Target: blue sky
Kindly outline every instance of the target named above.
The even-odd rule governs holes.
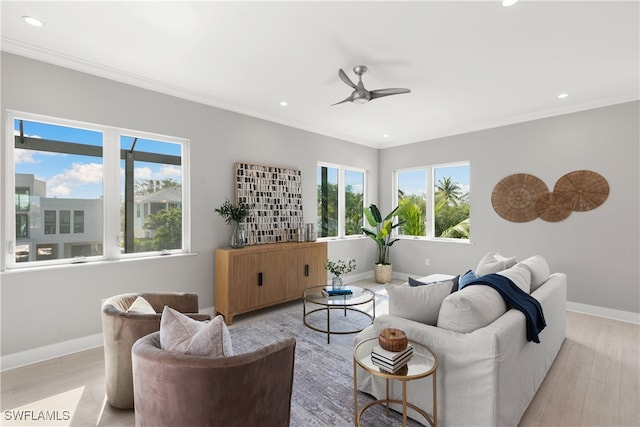
[[[15,154],[15,173],[33,174],[39,179],[47,182],[47,196],[52,197],[93,199],[102,197],[102,176],[103,162],[101,157],[84,156],[16,149]],[[23,122],[23,131],[25,136],[97,146],[102,146],[102,132],[27,121]],[[136,179],[147,179],[160,180],[170,178],[176,181],[181,182],[180,166],[165,165],[142,162],[136,162],[134,174]],[[177,144],[143,139],[139,139],[135,147],[135,151],[146,151],[181,156],[181,145]],[[120,140],[121,148],[129,149],[134,138],[123,135]],[[19,135],[19,120],[15,120],[14,133]],[[121,162],[122,170],[125,162]],[[123,178],[121,186],[123,188]]]
[[[426,193],[426,172],[424,169],[420,170],[412,170],[400,171],[399,182],[399,188],[403,190],[406,194],[412,194],[421,195]],[[469,192],[470,187],[469,170],[469,165],[458,165],[456,166],[447,166],[435,168],[435,175],[434,183],[438,183],[442,178],[450,177],[453,182],[458,184],[463,192]]]

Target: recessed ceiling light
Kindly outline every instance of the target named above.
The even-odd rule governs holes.
[[[388,138],[389,136],[389,134],[385,134],[384,133],[383,138]]]
[[[285,101],[281,101],[280,104],[280,106],[284,107],[288,105],[289,104]]]
[[[40,20],[34,17],[30,16],[22,16],[23,21],[33,26],[37,27],[41,27],[43,26],[43,22]]]
[[[508,7],[514,5],[519,0],[503,0],[502,3],[502,4],[504,7]]]
[[[569,96],[568,93],[560,93],[558,96],[559,99],[563,99],[568,97]]]

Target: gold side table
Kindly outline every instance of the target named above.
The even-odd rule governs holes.
[[[389,415],[389,403],[402,404],[403,426],[407,426],[407,408],[411,408],[423,416],[432,427],[437,427],[437,406],[436,373],[438,362],[436,357],[429,348],[412,340],[408,340],[414,348],[414,354],[407,364],[406,374],[392,374],[381,369],[372,363],[371,352],[378,343],[378,337],[363,341],[354,348],[353,358],[354,362],[354,415],[355,425],[359,427],[362,415],[367,409],[377,404],[385,404],[387,416]],[[374,376],[385,378],[386,382],[386,398],[372,401],[368,403],[359,410],[358,409],[357,365],[358,365]],[[424,410],[411,403],[407,402],[407,382],[428,377],[432,376],[433,390],[433,414],[429,414]],[[402,381],[402,400],[390,399],[389,394],[389,380]]]

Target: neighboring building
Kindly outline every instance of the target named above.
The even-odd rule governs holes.
[[[135,196],[134,200],[135,204],[134,225],[134,238],[153,238],[155,234],[155,230],[145,229],[144,226],[148,216],[153,215],[162,210],[167,210],[173,208],[180,208],[182,199],[182,189],[179,187],[172,187],[148,194]]]
[[[48,198],[46,194],[46,182],[38,179],[32,174],[15,173],[16,226],[16,262],[20,262],[102,255],[103,251],[103,203],[101,199]]]

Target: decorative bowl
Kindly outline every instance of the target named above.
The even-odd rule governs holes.
[[[380,346],[385,350],[393,352],[398,352],[402,351],[406,349],[408,344],[408,340],[404,331],[394,328],[386,328],[381,330],[378,339]]]

